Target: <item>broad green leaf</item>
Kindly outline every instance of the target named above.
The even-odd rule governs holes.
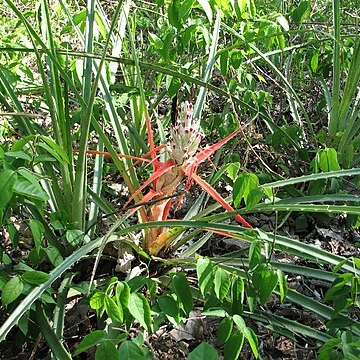
[[[278,268],[277,272],[279,288],[280,298],[281,303],[283,303],[286,298],[288,290],[288,285],[287,280],[283,272],[279,269]]]
[[[234,276],[232,280],[231,291],[232,310],[232,314],[240,314],[243,312],[244,292],[244,280],[237,276]]]
[[[252,329],[248,327],[245,327],[244,330],[244,335],[246,339],[247,339],[249,343],[255,358],[257,358],[259,357],[258,346],[258,340],[256,335]]]
[[[213,285],[213,266],[211,262],[208,258],[199,258],[197,261],[196,268],[199,286],[200,289],[202,294],[204,295],[210,290]]]
[[[183,0],[180,7],[179,6],[179,10],[178,14],[180,22],[185,22],[189,16],[191,9],[192,11],[193,4],[195,0]]]
[[[252,280],[254,287],[258,290],[261,304],[265,305],[269,298],[272,292],[275,288],[278,282],[278,277],[276,273],[271,269],[267,268],[266,264],[262,264],[257,267],[252,276]]]
[[[252,241],[249,251],[249,267],[250,269],[254,269],[257,265],[261,263],[261,242],[259,241],[254,241],[253,243]]]
[[[173,26],[177,28],[179,28],[181,27],[181,23],[179,18],[180,0],[172,0],[169,5],[168,8],[168,17],[169,23]]]
[[[261,201],[264,193],[263,189],[256,187],[255,189],[251,190],[251,191],[247,197],[246,200],[246,208],[249,209],[250,209]]]
[[[248,201],[248,199],[247,201],[249,195],[252,190],[256,188],[259,184],[259,180],[256,174],[252,174],[245,172],[243,172],[237,179],[234,184],[233,191],[233,198],[234,206],[239,208],[241,200],[244,199],[246,206]]]
[[[19,277],[14,277],[6,283],[2,290],[2,304],[5,306],[9,304],[18,298],[21,294],[23,290],[24,285],[23,284]]]
[[[317,49],[316,51],[314,51],[311,57],[310,63],[310,67],[313,72],[316,73],[318,68],[319,52]]]
[[[323,172],[335,171],[340,170],[340,167],[338,161],[337,153],[335,149],[331,148],[327,148],[319,151],[319,165]]]
[[[3,210],[12,197],[13,193],[13,187],[17,180],[17,173],[11,170],[5,170],[0,173],[0,195],[1,193],[0,200],[0,212]]]
[[[187,360],[216,360],[219,358],[217,350],[211,345],[205,342],[203,342],[199,345],[188,355]]]
[[[245,328],[246,328],[246,324],[244,320],[241,316],[237,315],[234,315],[233,318],[233,320],[237,327],[239,331],[244,332]]]
[[[251,312],[252,312],[255,310],[257,303],[257,299],[256,292],[253,287],[247,287],[246,290],[246,297],[247,303]]]
[[[104,341],[97,347],[95,354],[95,360],[104,360],[115,359],[119,359],[119,355],[118,351],[115,346],[112,342]]]
[[[101,330],[96,330],[86,335],[82,341],[81,341],[76,350],[74,354],[75,355],[77,355],[100,343],[105,340],[107,335],[105,331]]]
[[[116,298],[124,308],[128,308],[128,306],[130,295],[130,288],[128,284],[124,282],[120,282],[122,283],[118,283],[116,289]]]
[[[308,17],[310,13],[310,4],[309,0],[302,0],[298,6],[292,11],[291,16],[294,22],[297,23],[301,23],[304,19]]]
[[[74,229],[72,230],[67,230],[66,233],[66,239],[69,244],[75,247],[79,245],[83,240],[84,236],[84,232],[78,229]]]
[[[72,16],[72,22],[70,22],[62,29],[61,34],[67,33],[71,31],[73,31],[73,27],[72,23],[76,24],[74,25],[78,25],[86,20],[86,10],[83,10]]]
[[[52,264],[56,267],[60,265],[64,260],[60,252],[55,246],[49,245],[48,247],[44,249],[47,256]]]
[[[183,309],[187,315],[189,314],[193,307],[193,299],[189,284],[187,279],[184,273],[179,273],[175,275],[174,274],[173,281],[174,289],[176,294],[182,305]]]
[[[229,176],[234,182],[236,178],[239,171],[241,167],[240,163],[238,162],[234,162],[236,163],[232,163],[228,165],[227,165],[225,169]]]
[[[214,317],[220,317],[222,318],[226,316],[226,311],[224,309],[220,308],[211,308],[209,309],[204,311],[201,313],[205,316]]]
[[[36,176],[30,171],[24,168],[18,169],[19,176],[14,186],[14,192],[18,193],[22,195],[30,198],[34,198],[43,201],[48,201],[48,196],[39,184]]]
[[[108,296],[105,296],[104,300],[104,304],[106,311],[108,315],[113,321],[117,321],[121,323],[123,322],[123,310],[120,304],[117,304],[113,299]]]
[[[7,152],[3,155],[10,157],[12,157],[18,159],[22,159],[27,161],[31,161],[31,157],[28,154],[23,151],[9,151],[11,152]]]
[[[148,35],[149,41],[151,45],[152,45],[157,49],[162,49],[163,45],[163,41],[156,35],[150,32]]]
[[[25,272],[22,276],[23,279],[29,283],[37,285],[41,284],[47,281],[50,277],[50,275],[46,273],[41,271],[37,271],[33,270],[34,271],[29,271]]]
[[[32,233],[36,250],[39,255],[39,252],[42,247],[42,240],[44,231],[44,227],[42,223],[40,221],[33,219],[32,218],[29,222],[29,226]]]
[[[230,337],[232,332],[233,326],[233,322],[231,318],[227,317],[225,317],[219,324],[217,331],[217,341],[219,345],[220,346],[224,345]]]
[[[325,301],[329,301],[333,299],[336,294],[344,290],[343,288],[349,283],[351,283],[352,279],[353,279],[354,275],[350,273],[346,273],[338,276],[334,281],[331,286],[327,291],[324,298]]]
[[[237,330],[231,336],[225,345],[224,354],[224,359],[229,360],[238,360],[244,341],[244,336],[241,332]]]
[[[138,290],[143,287],[146,283],[146,278],[143,276],[135,276],[127,282],[127,284],[130,288],[132,293]]]
[[[100,291],[96,292],[95,293],[91,298],[90,301],[90,306],[91,308],[96,310],[102,308],[104,305],[105,296],[104,292]]]
[[[121,360],[138,360],[145,359],[144,354],[139,346],[132,341],[129,340],[124,342],[120,345],[118,352]]]
[[[148,302],[146,298],[141,294],[135,293],[131,293],[130,295],[128,307],[129,311],[134,318],[148,331],[150,332],[151,326],[151,316],[150,307]]]
[[[220,59],[220,69],[222,73],[222,74],[226,76],[228,72],[229,66],[229,53],[230,52],[226,51],[222,53],[221,52]]]
[[[170,316],[176,319],[179,315],[179,310],[177,302],[170,296],[166,295],[164,296],[163,296],[158,300],[159,306],[162,312],[169,316]]]
[[[219,300],[223,300],[226,296],[230,288],[231,282],[230,276],[229,272],[221,268],[218,268],[215,273],[214,282],[214,287],[215,293]]]

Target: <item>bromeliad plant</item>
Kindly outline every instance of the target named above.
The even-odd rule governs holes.
[[[153,173],[136,192],[134,192],[125,206],[129,204],[142,190],[151,184],[152,188],[138,203],[139,205],[150,200],[158,199],[157,203],[151,206],[146,221],[162,221],[167,220],[171,208],[176,206],[182,200],[183,194],[178,200],[171,196],[175,193],[181,182],[186,175],[187,179],[185,189],[187,192],[195,181],[199,185],[226,210],[230,211],[234,210],[211,185],[196,174],[196,170],[200,164],[208,159],[215,152],[231,139],[238,134],[240,130],[235,131],[220,141],[210,146],[199,149],[200,142],[204,138],[204,134],[200,132],[200,124],[199,120],[193,118],[193,104],[186,102],[181,105],[181,110],[174,126],[171,126],[169,139],[165,149],[167,155],[169,159],[165,162],[159,161],[154,155],[155,147],[151,127],[148,119],[149,142],[152,156]],[[156,255],[167,243],[167,241],[171,235],[165,228],[151,228],[147,235],[146,248],[151,255]],[[243,225],[251,229],[251,225],[241,216],[237,214],[235,218]]]

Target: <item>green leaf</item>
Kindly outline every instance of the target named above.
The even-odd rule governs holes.
[[[179,11],[178,13],[179,19],[182,23],[186,21],[189,16],[191,9],[192,11],[193,4],[195,0],[183,0],[180,7],[179,6]]]
[[[180,0],[172,0],[169,5],[168,8],[168,17],[169,23],[173,26],[177,28],[179,28],[181,27],[181,23],[179,19]]]
[[[221,346],[225,344],[227,342],[231,335],[233,327],[233,322],[231,318],[227,317],[225,317],[219,324],[217,331],[217,338],[219,346]]]
[[[20,175],[17,180],[14,186],[13,191],[26,197],[33,198],[43,201],[48,201],[48,196],[38,183],[38,179],[34,176],[32,172],[23,168],[18,170],[18,174]]]
[[[255,357],[257,358],[259,354],[258,353],[258,340],[255,334],[252,329],[248,328],[244,320],[241,316],[235,315],[234,315],[233,319],[239,331],[242,332],[248,341]]]
[[[146,298],[141,294],[135,293],[131,293],[130,295],[128,307],[129,311],[134,318],[146,329],[150,332],[151,326],[151,316],[150,307],[148,302]]]
[[[244,280],[237,276],[234,276],[232,282],[231,290],[232,310],[232,314],[241,314],[243,311],[244,291]]]
[[[144,354],[139,346],[137,345],[132,341],[127,341],[123,342],[120,346],[118,352],[121,360],[133,360],[137,359],[142,360],[140,359],[145,359]]]
[[[62,29],[61,34],[67,33],[73,30],[73,28],[72,22],[74,23],[75,25],[79,25],[81,23],[85,21],[86,17],[86,10],[83,10],[72,16],[72,21],[70,22]]]
[[[30,162],[31,158],[28,154],[23,151],[10,151],[12,152],[7,152],[3,155],[10,157],[12,157],[18,159],[22,159]]]
[[[226,51],[222,53],[221,52],[220,61],[220,69],[222,73],[222,74],[226,76],[228,72],[229,66],[229,53],[230,52]]]
[[[248,202],[248,198],[248,197],[252,190],[254,190],[259,184],[259,180],[256,174],[252,174],[245,172],[243,172],[237,179],[234,184],[233,191],[233,198],[234,206],[239,208],[241,200],[244,199],[246,206]],[[254,200],[250,199],[249,200],[253,201]]]
[[[249,343],[255,358],[257,358],[259,357],[258,346],[258,340],[256,335],[252,329],[248,327],[245,327],[244,330],[244,335],[246,339],[247,339]]]
[[[120,282],[122,283],[118,283],[116,289],[116,299],[119,301],[123,308],[128,308],[128,306],[130,295],[130,288],[128,284],[124,282]]]
[[[263,190],[263,189],[256,187],[255,189],[251,190],[251,191],[246,199],[246,208],[249,209],[250,209],[261,201],[264,193]]]
[[[219,300],[223,300],[226,296],[230,288],[231,281],[229,272],[221,268],[218,268],[215,273],[214,283],[214,287],[215,293]]]
[[[11,199],[13,194],[13,187],[17,180],[17,173],[11,170],[5,170],[0,173],[0,195],[1,193],[0,200],[0,213],[4,209],[7,204]]]
[[[213,266],[211,262],[208,258],[199,258],[197,261],[196,268],[198,281],[200,290],[203,295],[205,295],[212,288],[213,284]]]
[[[272,270],[268,268],[265,264],[262,264],[257,267],[252,276],[252,281],[254,286],[259,292],[260,300],[261,304],[265,305],[269,298],[272,292],[276,286],[278,281],[278,277],[276,273]]]
[[[254,241],[253,243],[252,241],[249,251],[249,267],[250,269],[254,269],[257,265],[261,263],[261,242],[259,241]]]
[[[75,247],[77,246],[83,241],[84,237],[84,232],[78,229],[74,229],[72,230],[67,230],[66,233],[66,239],[69,244]]]
[[[166,295],[158,299],[159,306],[162,312],[169,316],[170,316],[176,319],[179,315],[179,310],[177,302],[170,296]]]
[[[237,315],[234,315],[233,318],[233,320],[237,327],[239,331],[244,332],[245,328],[246,328],[246,324],[244,320],[241,316]]]
[[[283,272],[279,269],[278,268],[277,272],[279,288],[280,298],[281,303],[283,303],[286,298],[288,290],[288,284],[285,276]]]
[[[241,167],[240,163],[239,162],[235,162],[228,165],[227,164],[225,169],[229,176],[234,182],[236,178],[239,171]]]
[[[117,321],[121,323],[123,322],[123,310],[120,304],[116,304],[116,303],[113,299],[108,296],[105,296],[104,300],[104,304],[106,311],[108,315],[113,321]]]
[[[127,284],[130,288],[132,293],[138,290],[143,287],[146,283],[146,278],[143,276],[135,276],[127,282]]]
[[[324,301],[328,301],[332,300],[337,293],[342,292],[344,287],[347,286],[347,283],[351,283],[352,279],[353,279],[354,275],[350,273],[346,273],[338,276],[334,281],[331,286],[327,291],[325,294]]]
[[[117,359],[119,358],[119,354],[117,349],[115,345],[111,342],[103,341],[97,348],[95,354],[95,360],[102,360]]]
[[[316,73],[318,68],[319,51],[317,50],[313,52],[310,62],[310,67],[313,72]]]
[[[308,0],[305,0],[301,1],[298,7],[294,9],[292,13],[291,12],[291,17],[295,23],[301,23],[304,19],[308,17],[310,13],[310,3]]]
[[[9,304],[18,298],[21,294],[23,290],[24,285],[23,284],[19,277],[14,277],[6,283],[2,290],[2,304],[5,306]]]
[[[36,250],[39,255],[40,248],[41,250],[42,248],[42,240],[44,231],[44,227],[42,223],[40,221],[33,219],[32,218],[29,222],[29,226],[32,233]]]
[[[193,351],[188,354],[187,360],[216,360],[219,358],[217,350],[211,345],[205,342],[202,342],[201,344],[196,347]]]
[[[227,342],[225,346],[224,353],[224,359],[229,360],[235,360],[239,359],[239,357],[244,341],[244,336],[241,332],[237,330],[231,336]]]
[[[331,148],[325,148],[327,149],[320,150],[319,153],[319,165],[323,172],[335,171],[340,170],[340,167],[338,161],[337,153],[335,149]]]
[[[220,317],[222,318],[226,316],[226,311],[224,309],[220,308],[210,308],[210,309],[203,311],[202,310],[202,314],[205,316],[212,317]]]
[[[41,271],[37,271],[33,270],[34,271],[29,271],[25,272],[22,276],[23,279],[29,283],[37,285],[41,284],[47,281],[50,277],[50,275],[46,273]]]
[[[255,310],[257,303],[257,298],[256,293],[253,287],[247,287],[246,290],[246,297],[247,303],[251,312],[252,312]]]
[[[96,11],[95,14],[95,20],[99,30],[101,34],[104,39],[106,38],[107,34],[106,28],[103,20],[98,11]]]
[[[101,330],[95,330],[84,337],[84,338],[80,343],[77,348],[74,354],[75,356],[104,341],[105,340],[107,335],[105,331]]]
[[[95,293],[91,298],[90,301],[90,307],[95,310],[100,309],[104,306],[105,296],[104,292],[100,291],[96,292]]]
[[[184,273],[179,273],[175,275],[174,274],[173,281],[174,289],[176,294],[182,305],[183,309],[187,315],[189,314],[193,307],[193,299],[189,284],[187,279]]]
[[[43,146],[46,144],[38,144],[40,145],[44,148],[55,158],[61,163],[63,164],[65,163],[69,163],[69,159],[66,152],[53,140],[49,137],[45,136],[40,136],[40,137],[48,146],[49,147]]]

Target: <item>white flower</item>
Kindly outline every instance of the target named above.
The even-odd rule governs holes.
[[[177,165],[181,165],[193,156],[194,156],[198,149],[200,142],[205,137],[203,133],[199,132],[200,122],[193,119],[193,105],[187,101],[182,103],[178,118],[176,120],[175,125],[170,127],[170,134],[167,149],[171,158]]]

